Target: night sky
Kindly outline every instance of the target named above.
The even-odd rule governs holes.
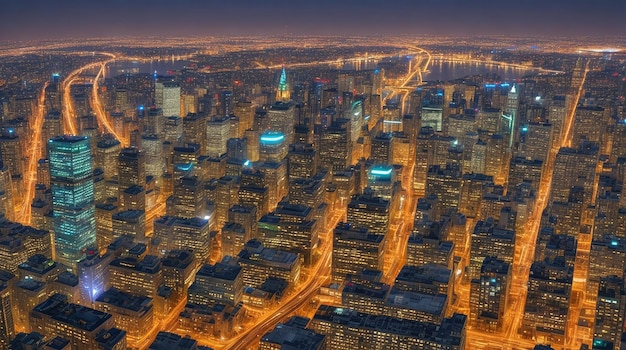
[[[377,0],[348,1],[344,0],[224,0],[220,1],[208,0],[2,0],[0,6],[0,40],[49,39],[76,37],[147,36],[175,36],[225,34],[258,34],[268,35],[285,34],[356,35],[439,34],[454,35],[458,34],[473,35],[479,34],[577,36],[626,36],[626,0]]]

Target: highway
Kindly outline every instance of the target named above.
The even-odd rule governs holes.
[[[109,60],[105,61],[100,64],[100,68],[96,76],[93,81],[91,103],[92,101],[92,108],[96,116],[100,130],[108,133],[113,135],[122,145],[122,147],[126,147],[129,145],[129,141],[123,135],[119,135],[114,128],[110,119],[105,111],[100,99],[99,92],[99,81],[101,76],[102,76],[106,66],[109,63],[115,61],[115,56]]]
[[[24,188],[26,192],[21,203],[19,211],[15,220],[28,226],[31,222],[31,204],[34,197],[35,185],[37,178],[37,172],[38,160],[43,158],[44,145],[42,143],[42,136],[43,124],[46,111],[45,104],[45,91],[48,85],[47,81],[43,86],[38,96],[38,104],[33,119],[28,121],[31,126],[31,141],[28,150],[28,165],[24,179]]]
[[[410,49],[418,53],[412,60],[409,65],[409,69],[406,76],[399,85],[389,87],[393,91],[383,99],[383,105],[389,100],[397,94],[403,92],[407,92],[407,85],[415,78],[416,74],[418,78],[417,86],[423,84],[423,79],[422,72],[426,71],[430,65],[432,60],[432,54],[426,50],[422,48],[415,46],[411,46]],[[427,58],[425,62],[422,63],[423,59],[420,54],[425,54]],[[405,94],[405,96],[402,101],[402,107],[404,107],[404,98],[409,94]]]
[[[62,116],[63,122],[63,130],[65,134],[77,135],[76,118],[73,102],[73,97],[71,93],[71,86],[78,77],[79,75],[88,70],[97,67],[104,62],[97,61],[83,66],[72,71],[62,82],[63,102],[63,112]]]

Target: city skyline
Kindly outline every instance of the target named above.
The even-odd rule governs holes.
[[[0,17],[0,349],[4,349],[145,350],[275,350],[283,348],[314,350],[376,349],[503,350],[618,350],[626,347],[626,48],[622,18],[626,5],[611,1],[466,1],[454,0],[333,2],[154,0],[51,3],[39,0],[8,4]]]

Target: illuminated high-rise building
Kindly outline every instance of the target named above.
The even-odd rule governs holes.
[[[102,255],[100,255],[96,249],[90,248],[92,249],[87,249],[86,258],[82,260],[78,263],[77,274],[80,281],[80,300],[85,305],[92,305],[98,296],[109,287],[109,265],[114,258],[114,255],[108,252]]]
[[[472,173],[468,174],[464,174],[461,181],[461,186],[459,204],[460,204],[459,211],[467,217],[474,218],[479,214],[482,199],[488,187],[493,185],[493,177],[482,174],[475,174]]]
[[[11,296],[11,289],[5,281],[1,281],[0,284],[0,346],[4,348],[8,348],[8,345],[15,333],[13,315],[13,308]]]
[[[177,116],[165,116],[163,123],[163,132],[159,135],[164,138],[164,140],[169,142],[175,145],[179,143],[182,139],[183,129],[183,123],[181,118]]]
[[[258,223],[258,233],[263,242],[265,247],[272,248],[299,254],[304,260],[305,264],[309,265],[312,263],[313,253],[318,243],[318,223],[313,217],[314,211],[309,206],[291,204],[283,202],[273,212],[262,217]]]
[[[282,161],[287,155],[288,149],[288,145],[285,136],[282,132],[268,131],[261,134],[260,137],[259,160],[265,162],[272,162],[277,163]]]
[[[233,92],[231,91],[222,91],[221,96],[220,94],[221,111],[221,115],[224,116],[232,116],[233,114],[233,103],[234,105],[233,96]]]
[[[119,169],[118,172],[119,176],[118,183],[119,189],[122,191],[131,186],[135,185],[145,187],[146,185],[146,168],[144,152],[137,148],[131,147],[122,149],[118,157],[118,165]]]
[[[515,231],[499,227],[493,219],[489,218],[485,221],[479,221],[474,228],[471,239],[471,244],[469,274],[472,279],[480,278],[481,268],[486,258],[493,256],[509,264],[513,264],[513,259],[515,243]]]
[[[626,239],[612,235],[607,235],[595,237],[591,244],[591,249],[589,257],[589,267],[587,280],[586,284],[588,296],[595,296],[598,290],[601,279],[607,276],[616,276],[621,279],[624,279],[625,273],[624,266],[626,266]]]
[[[230,117],[213,117],[212,120],[208,121],[206,125],[206,134],[207,138],[206,147],[206,155],[213,157],[219,157],[227,152],[226,145],[227,141],[230,137]]]
[[[553,178],[550,196],[550,201],[568,202],[571,189],[578,186],[584,190],[583,203],[591,203],[596,169],[596,164],[599,150],[597,145],[587,144],[577,149],[569,148],[561,148],[558,153],[555,160]]]
[[[626,293],[623,278],[613,275],[601,278],[597,295],[593,340],[593,347],[599,349],[619,349],[623,333],[624,317],[626,309]]]
[[[11,220],[15,220],[15,205],[11,175],[8,167],[0,162],[0,211],[7,219]]]
[[[103,292],[96,300],[94,304],[94,309],[104,312],[110,313],[116,327],[123,329],[127,332],[128,341],[131,346],[147,338],[146,329],[152,328],[155,321],[153,304],[153,300],[146,297],[123,292],[113,288]]]
[[[13,179],[21,179],[24,169],[23,146],[20,137],[14,128],[9,128],[7,129],[3,129],[0,135],[0,154],[4,165],[8,166],[11,175]]]
[[[210,251],[210,223],[209,219],[197,218],[186,219],[178,217],[168,216],[163,216],[154,220],[154,231],[153,240],[158,242],[158,251],[161,253],[174,250],[184,250],[189,249],[193,250],[196,261],[201,264],[207,261]]]
[[[412,234],[409,237],[406,249],[407,258],[406,265],[419,266],[430,263],[444,266],[452,269],[454,248],[454,243],[448,240],[448,236],[450,225],[450,220],[446,218],[439,221],[433,221],[430,219],[426,218],[421,220],[416,220],[414,226]]]
[[[285,141],[287,145],[293,143],[294,137],[294,127],[296,120],[296,110],[295,105],[291,102],[283,103],[285,102],[277,102],[272,105],[267,112],[266,117],[268,123],[267,128],[272,131],[281,132],[285,137]]]
[[[322,165],[333,173],[344,171],[350,165],[352,157],[350,137],[350,121],[345,119],[339,119],[331,125],[320,135],[319,161]]]
[[[244,169],[241,175],[241,179],[239,191],[239,204],[246,205],[251,205],[256,207],[256,214],[258,219],[269,211],[269,190],[265,183],[265,176],[263,172],[256,170],[248,169]]]
[[[213,265],[203,265],[197,273],[195,279],[188,292],[188,302],[194,304],[212,306],[215,304],[224,304],[233,306],[241,302],[243,289],[244,285],[243,280],[242,268],[228,257]]]
[[[390,202],[380,197],[376,196],[370,191],[366,191],[364,194],[354,195],[348,205],[347,214],[347,222],[356,226],[360,226],[369,227],[369,232],[372,234],[386,235],[389,229],[390,221]]]
[[[390,133],[384,133],[380,132],[372,139],[371,148],[371,154],[369,159],[373,164],[384,165],[393,164],[393,135]]]
[[[244,101],[240,101],[235,104],[233,111],[234,115],[239,118],[239,122],[238,135],[240,138],[244,136],[246,130],[251,129],[253,125],[254,113],[254,109],[252,103]]]
[[[312,144],[296,143],[289,146],[288,159],[288,173],[289,181],[296,179],[309,178],[313,176],[317,173],[318,161],[317,153]]]
[[[276,97],[276,101],[287,102],[290,100],[290,90],[286,72],[284,67],[283,66],[280,76],[277,89]]]
[[[458,164],[448,164],[444,167],[438,165],[434,165],[429,167],[427,175],[427,179],[426,194],[436,194],[438,198],[436,205],[437,205],[437,213],[441,214],[446,214],[451,210],[459,207],[460,192],[462,179],[461,170]]]
[[[600,146],[602,139],[602,135],[605,131],[605,127],[609,122],[610,112],[599,106],[579,106],[576,109],[572,130],[572,135],[571,146],[577,148],[584,142],[592,142]]]
[[[203,184],[197,177],[191,177],[185,176],[175,181],[174,186],[174,194],[167,199],[166,211],[168,215],[188,218],[199,217],[203,217],[207,214],[206,207],[206,199]]]
[[[508,161],[508,157],[506,141],[502,135],[498,134],[493,134],[487,141],[485,152],[485,167],[484,174],[492,176],[495,184],[502,185],[504,184],[506,177],[506,164]]]
[[[520,128],[521,132],[519,151],[518,156],[531,160],[540,160],[545,162],[552,147],[554,132],[553,134],[552,125],[547,123],[531,123],[524,125]]]
[[[509,264],[494,257],[488,257],[483,260],[480,272],[480,278],[472,280],[471,285],[470,308],[470,320],[475,328],[488,332],[499,332],[503,326],[505,312],[511,279],[511,270]]]
[[[367,227],[356,227],[348,223],[339,223],[335,229],[334,234],[332,270],[332,276],[334,281],[341,282],[349,275],[356,276],[365,269],[370,269],[383,271],[383,253],[385,250],[386,241],[384,235],[370,233]]]
[[[234,222],[226,222],[223,226],[221,230],[221,235],[222,239],[221,244],[221,251],[224,256],[236,256],[241,250],[244,246],[246,242],[252,238],[250,233],[242,224]]]
[[[238,263],[242,268],[244,285],[258,288],[270,278],[282,279],[290,283],[294,283],[299,280],[302,264],[301,259],[298,254],[270,248],[265,248],[261,242],[255,238],[246,243],[244,247],[238,255]]]
[[[363,100],[357,100],[351,102],[344,112],[344,118],[351,119],[351,140],[353,143],[357,141],[361,133],[361,129],[363,125],[364,121]],[[346,101],[344,98],[344,104]]]
[[[54,236],[56,260],[70,267],[76,267],[76,263],[85,256],[85,248],[96,245],[96,234],[92,159],[89,138],[78,136],[62,136],[51,139],[48,144],[48,157],[50,161],[50,169],[54,219]]]
[[[121,142],[114,138],[103,138],[102,140],[98,141],[94,150],[94,167],[102,169],[104,172],[104,178],[108,180],[118,175],[119,168],[118,167],[118,161],[121,149]]]
[[[273,210],[287,193],[288,184],[287,179],[287,162],[284,160],[280,162],[265,162],[258,165],[257,167],[260,172],[264,174],[264,183],[268,189],[268,210]]]
[[[125,292],[152,298],[156,297],[160,286],[163,282],[162,269],[162,265],[160,260],[157,256],[151,255],[146,255],[146,246],[142,244],[138,244],[126,251],[123,256],[115,259],[109,264],[110,277],[110,286]]]
[[[509,167],[509,174],[507,184],[507,193],[513,192],[516,186],[517,186],[524,182],[528,182],[535,193],[539,190],[543,166],[543,162],[540,160],[531,160],[521,157],[513,157],[510,162]]]
[[[130,236],[138,242],[145,243],[146,241],[146,227],[145,210],[125,210],[123,211],[119,211],[112,215],[112,227],[113,239],[122,236]]]
[[[158,81],[155,84],[155,102],[156,108],[161,109],[164,117],[176,116],[181,117],[181,89],[180,84],[172,81],[166,81],[162,82]]]
[[[228,221],[229,211],[232,206],[238,203],[239,179],[238,177],[225,176],[218,179],[214,179],[207,183],[209,186],[205,185],[205,191],[207,195],[207,200],[213,203],[215,210],[214,222],[216,227],[221,227],[224,223]]]
[[[183,120],[183,142],[186,144],[195,144],[199,146],[200,152],[202,154],[206,154],[207,137],[206,136],[207,129],[206,125],[207,119],[207,115],[203,113],[189,113]]]
[[[58,111],[50,111],[45,115],[42,130],[42,140],[45,141],[51,138],[61,135],[62,133],[61,113]]]
[[[509,149],[512,148],[514,139],[515,132],[519,123],[518,119],[519,99],[519,92],[517,91],[518,87],[514,83],[507,95],[507,99],[505,111],[506,120],[508,121],[508,127],[507,132],[509,135],[509,141],[508,145]]]
[[[531,338],[537,342],[544,343],[562,344],[565,340],[566,334],[573,275],[573,268],[566,266],[563,260],[551,262],[536,262],[531,266],[528,287],[528,293],[520,333],[527,338]]]

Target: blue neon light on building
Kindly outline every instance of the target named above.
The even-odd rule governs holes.
[[[268,131],[261,134],[260,139],[260,143],[263,145],[278,145],[282,143],[285,139],[284,133],[280,132]]]

